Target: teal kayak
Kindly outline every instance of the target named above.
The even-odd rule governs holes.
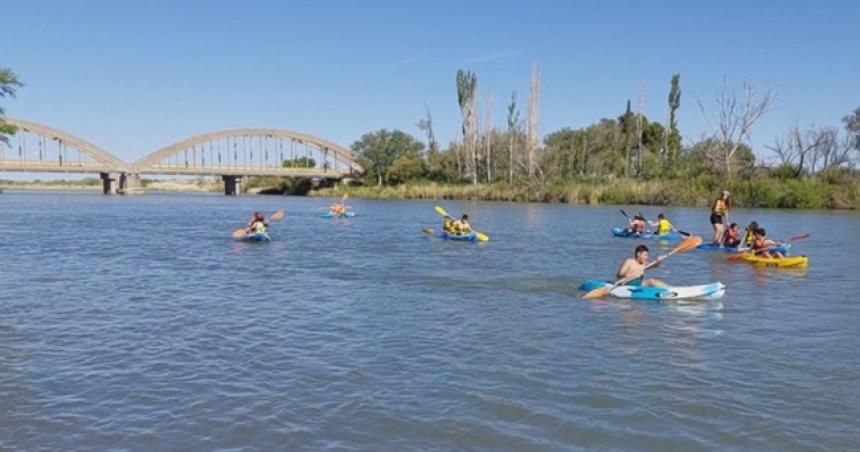
[[[632,238],[644,240],[655,240],[676,241],[680,241],[685,237],[673,231],[666,234],[656,234],[652,232],[638,233],[630,232],[629,230],[619,227],[613,227],[611,230],[613,237]]]
[[[328,212],[321,215],[322,218],[351,218],[357,215],[353,212],[346,212],[342,214],[337,214],[332,212]]]
[[[256,242],[261,242],[270,241],[271,237],[267,233],[263,232],[256,232],[258,233],[253,233],[245,235],[241,240],[243,241]]]
[[[477,234],[473,231],[466,234],[454,233],[450,233],[446,231],[442,231],[438,237],[446,240],[461,241],[478,241]]]
[[[608,295],[618,298],[641,300],[676,300],[691,299],[714,300],[722,298],[725,293],[726,286],[718,281],[714,283],[695,286],[675,286],[666,288],[654,287],[646,287],[636,283],[618,286],[610,291]],[[612,285],[612,282],[596,280],[590,280],[583,283],[578,289],[584,293],[598,288]]]

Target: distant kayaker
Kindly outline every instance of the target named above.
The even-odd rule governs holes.
[[[646,228],[647,222],[646,218],[640,213],[632,218],[629,222],[630,226],[626,231],[632,234],[643,234]]]
[[[740,245],[741,241],[741,233],[739,227],[737,223],[731,223],[731,224],[724,234],[723,245],[727,247],[736,247]]]
[[[778,242],[768,239],[766,235],[766,230],[763,228],[758,228],[755,233],[752,248],[753,251],[756,255],[768,258],[774,258],[781,259],[784,257],[782,253],[778,251],[770,252],[770,247],[779,246]]]
[[[464,214],[459,221],[455,222],[455,228],[459,233],[463,234],[467,234],[473,232],[470,224],[468,215]]]
[[[744,246],[751,247],[753,242],[755,233],[759,228],[757,221],[753,221],[745,228],[744,242]]]
[[[730,207],[730,193],[727,191],[722,191],[719,197],[715,200],[710,217],[710,221],[714,230],[713,241],[714,244],[722,245],[725,224],[728,222],[728,215]]]
[[[618,280],[632,278],[633,286],[637,281],[641,286],[664,287],[669,287],[667,284],[659,280],[651,278],[644,278],[643,273],[646,267],[651,263],[651,268],[657,267],[667,257],[663,255],[658,256],[654,262],[650,263],[648,261],[649,251],[646,245],[640,245],[635,248],[633,257],[625,260],[619,268],[616,274]]]
[[[448,232],[454,232],[455,228],[455,222],[453,218],[449,216],[446,215],[444,218],[442,227],[443,231]]]
[[[264,214],[260,212],[255,212],[250,221],[247,227],[248,233],[265,233],[267,229],[268,225],[265,220]]]
[[[346,213],[346,207],[343,202],[336,202],[330,206],[330,212],[335,215],[345,215]]]
[[[661,235],[665,235],[671,232],[676,230],[674,226],[668,220],[663,213],[659,213],[656,222],[648,222],[651,226],[656,228],[656,234]]]

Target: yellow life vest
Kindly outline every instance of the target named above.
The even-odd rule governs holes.
[[[670,223],[667,219],[663,218],[665,219],[660,219],[658,222],[658,229],[657,231],[658,235],[662,235],[667,234],[671,231],[671,225]]]

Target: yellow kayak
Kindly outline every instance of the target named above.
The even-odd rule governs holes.
[[[751,253],[749,254],[745,254],[742,258],[743,261],[750,263],[756,266],[776,268],[798,268],[807,267],[808,263],[808,258],[805,256],[797,256],[778,258],[757,256]]]

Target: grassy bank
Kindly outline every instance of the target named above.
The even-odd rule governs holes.
[[[412,183],[395,186],[341,186],[313,191],[310,195],[323,196],[341,196],[347,193],[356,197],[384,199],[445,199],[589,204],[632,204],[686,206],[710,206],[714,199],[721,190],[728,190],[732,193],[733,205],[739,207],[826,209],[860,209],[860,182],[855,178],[838,181],[831,181],[823,179],[789,179],[763,178],[728,181],[713,177],[704,176],[691,180],[662,180],[646,181],[626,179],[604,180],[583,180],[541,185],[511,185],[504,183],[469,185],[440,184],[429,182]]]

